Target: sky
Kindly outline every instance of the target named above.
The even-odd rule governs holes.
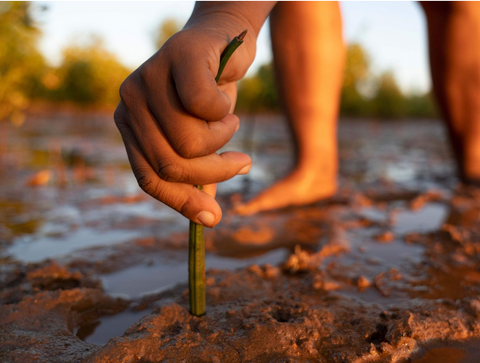
[[[153,40],[156,29],[163,20],[173,17],[185,23],[193,9],[194,3],[189,1],[162,2],[146,1],[121,1],[96,2],[64,1],[50,2],[40,1],[35,4],[48,7],[46,11],[40,12],[38,16],[43,32],[40,48],[43,53],[52,64],[58,64],[61,60],[61,50],[76,39],[92,34],[98,35],[103,39],[107,49],[116,54],[121,62],[133,69],[139,66],[156,51]],[[429,90],[431,85],[429,73],[425,17],[418,3],[412,2],[340,2],[343,19],[344,37],[347,42],[359,42],[365,47],[372,59],[372,70],[376,75],[387,70],[393,70],[402,89],[406,92],[424,92]],[[247,75],[253,75],[259,66],[271,60],[271,54],[268,23],[261,30],[257,43],[257,56]]]

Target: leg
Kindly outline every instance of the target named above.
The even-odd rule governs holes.
[[[337,2],[279,2],[270,15],[270,23],[275,66],[280,92],[294,138],[296,149],[296,166],[292,172],[248,203],[237,208],[239,214],[251,214],[264,210],[274,209],[292,205],[305,205],[330,196],[336,191],[336,177],[338,166],[336,133],[340,94],[342,84],[345,49],[343,42],[340,10]]]
[[[433,86],[440,108],[447,124],[458,167],[459,174],[462,181],[469,183],[480,183],[480,5],[476,2],[426,2],[421,4],[425,12],[428,24],[430,61]]]

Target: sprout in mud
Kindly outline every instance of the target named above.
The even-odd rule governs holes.
[[[191,314],[198,316],[204,315],[206,310],[206,294],[205,271],[205,248],[203,230],[203,226],[190,221],[189,240],[189,290],[190,310]],[[241,34],[235,37],[228,45],[221,55],[219,69],[215,79],[217,84],[229,59],[236,49],[241,45],[248,30],[244,30]],[[204,190],[202,185],[195,185],[200,190]]]

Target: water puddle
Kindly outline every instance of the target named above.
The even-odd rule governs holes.
[[[429,203],[422,208],[416,211],[408,210],[401,210],[396,216],[395,221],[394,232],[400,234],[404,234],[412,232],[427,233],[439,229],[444,223],[448,217],[449,209],[446,205],[438,203]]]
[[[480,340],[465,340],[466,341],[443,342],[435,343],[440,347],[437,347],[427,350],[421,358],[413,360],[414,363],[478,363],[480,360]]]
[[[365,207],[367,208],[362,208],[360,212],[360,215],[374,222],[380,222],[378,223],[387,222],[388,218],[388,216],[386,212],[373,207]]]
[[[107,293],[117,296],[121,295],[128,298],[134,298],[146,294],[162,292],[180,283],[188,283],[188,260],[180,260],[170,259],[159,261],[153,265],[140,265],[131,267],[115,273],[103,275],[103,282]],[[105,316],[78,329],[76,335],[81,339],[94,344],[104,345],[113,337],[120,336],[131,326],[154,309],[151,305],[148,309],[137,311],[129,309],[121,313],[111,316]],[[206,258],[207,272],[209,268],[233,270],[255,264],[262,265],[267,263],[276,265],[285,260],[287,252],[283,249],[278,249],[266,253],[260,256],[241,259],[231,258],[208,254]]]
[[[184,259],[162,259],[150,265],[138,265],[113,273],[103,275],[102,278],[106,292],[116,296],[121,295],[131,299],[145,294],[164,291],[179,283],[186,283],[188,279],[188,251],[182,251]],[[283,249],[278,249],[266,253],[260,256],[242,259],[226,257],[210,254],[206,254],[206,268],[221,269],[233,270],[255,264],[263,265],[267,263],[274,265],[284,261],[287,252]]]
[[[464,266],[443,266],[439,268],[430,267],[426,273],[427,277],[421,281],[415,284],[417,287],[416,291],[411,294],[412,297],[419,297],[425,299],[436,299],[447,298],[455,300],[464,298],[470,296],[480,296],[480,273],[475,269]]]
[[[391,268],[399,268],[406,263],[419,263],[422,259],[422,254],[425,250],[424,246],[409,244],[397,239],[389,243],[379,243],[375,241],[364,241],[362,244],[363,252],[370,261],[375,261]]]
[[[80,327],[76,332],[76,336],[82,340],[86,341],[86,342],[100,345],[104,345],[113,337],[120,336],[130,327],[137,322],[143,317],[151,312],[154,307],[138,311],[128,310],[116,315],[110,316],[105,316],[100,319]]]
[[[58,237],[33,238],[28,241],[18,242],[6,250],[5,254],[13,259],[24,262],[38,262],[48,258],[55,258],[63,256],[75,251],[92,247],[120,244],[142,236],[142,231],[120,230],[114,230],[100,231],[90,228],[83,228]]]

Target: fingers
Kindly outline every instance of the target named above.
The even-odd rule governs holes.
[[[175,82],[175,86],[182,104],[189,113],[196,116],[201,119],[216,121],[223,119],[229,111],[231,106],[231,101],[227,94],[218,89],[213,72],[218,71],[218,65],[211,68],[209,62],[210,57],[206,54],[203,56],[196,54],[196,56],[184,57],[181,62],[174,63],[172,67],[172,75]]]
[[[227,180],[238,174],[244,174],[248,173],[252,162],[249,156],[245,154],[237,152],[227,152],[220,154],[214,154],[192,159],[186,159],[178,155],[168,141],[165,134],[162,129],[154,120],[152,115],[146,110],[138,107],[124,117],[137,141],[144,155],[153,169],[160,178],[167,182],[171,182],[202,185],[215,183]],[[122,103],[119,106],[120,110],[124,107]]]
[[[219,86],[219,88],[227,94],[232,102],[231,107],[229,113],[233,113],[235,108],[237,97],[237,86],[235,82],[230,82],[232,83],[227,83]]]
[[[245,154],[237,152],[226,152],[221,154],[212,154],[204,157],[189,160],[178,158],[173,159],[167,158],[160,159],[157,173],[164,181],[201,185],[221,182],[230,179],[236,175],[248,174],[252,163],[250,157]]]
[[[245,154],[235,152],[215,153],[229,141],[238,128],[239,120],[235,115],[231,114],[236,96],[236,86],[232,79],[217,86],[214,75],[218,68],[218,60],[213,60],[202,47],[200,50],[184,45],[191,41],[188,36],[171,42],[170,47],[160,51],[127,78],[120,89],[121,101],[116,111],[115,120],[124,140],[131,165],[140,187],[147,193],[176,210],[194,222],[211,227],[221,220],[221,210],[213,197],[216,191],[216,183],[250,171],[251,159]],[[204,191],[199,190],[192,185],[204,185]],[[178,43],[183,46],[173,46]]]
[[[231,107],[229,95],[217,89],[216,83],[212,91],[205,87],[191,84],[197,82],[197,78],[186,86],[179,86],[184,82],[189,83],[185,80],[181,80],[186,76],[180,75],[179,79],[170,77],[168,75],[157,75],[144,80],[149,89],[158,89],[162,91],[146,93],[146,102],[152,116],[147,122],[142,119],[142,123],[148,122],[152,124],[159,123],[172,146],[179,155],[185,158],[193,158],[208,155],[213,153],[222,147],[228,142],[239,127],[239,120],[237,116],[227,113]],[[208,97],[202,107],[205,111],[200,119],[191,114],[183,102],[191,96],[185,96],[183,101],[180,97],[186,93],[198,94],[191,97]],[[219,97],[227,97],[226,109],[215,115],[209,111],[216,109],[215,103],[220,102]],[[184,88],[183,93],[177,93],[177,87]],[[155,80],[157,87],[147,85]],[[135,113],[135,111],[129,107],[129,111]],[[148,72],[141,72],[145,76]],[[139,105],[132,104],[133,108]]]
[[[201,191],[192,185],[176,183],[170,183],[163,180],[156,174],[146,159],[132,131],[129,127],[127,123],[121,121],[117,115],[116,122],[126,147],[127,153],[132,169],[140,187],[148,194],[177,211],[195,223],[201,224],[207,227],[212,227],[219,223],[222,216],[222,212],[218,204],[212,196],[215,194],[216,185],[207,185],[205,191]]]
[[[160,112],[157,107],[150,107],[151,114],[153,115],[148,122],[153,124],[157,122],[153,118],[162,122],[162,130],[172,146],[179,155],[185,158],[190,159],[211,154],[215,152],[228,143],[240,126],[238,117],[232,114],[228,114],[225,118],[217,122],[208,122],[194,118],[190,115],[180,112],[170,115]]]

